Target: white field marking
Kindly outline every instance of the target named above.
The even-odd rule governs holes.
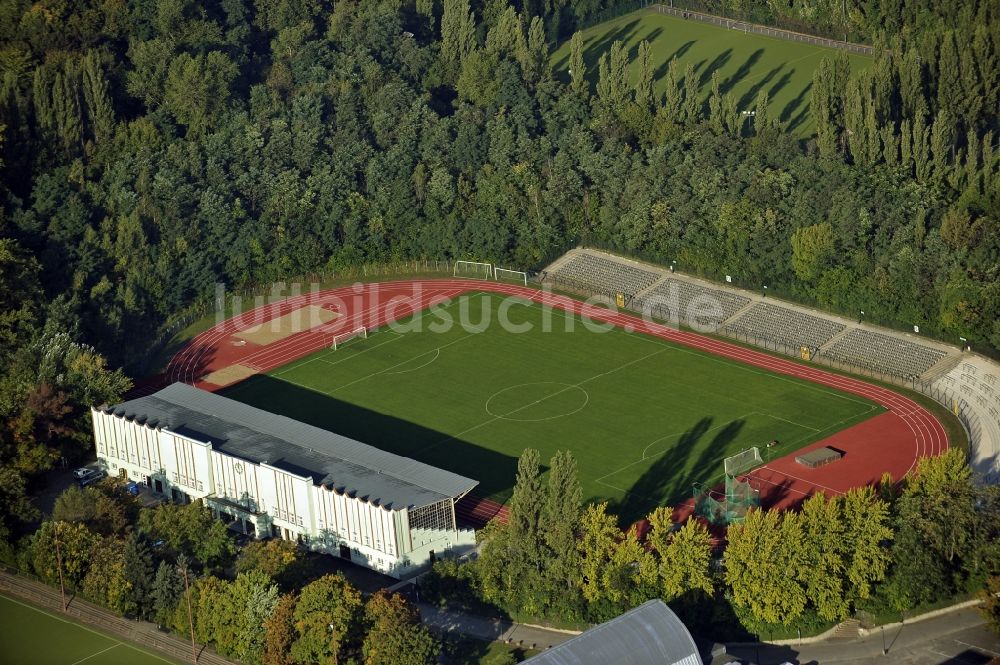
[[[751,479],[759,484],[765,483],[774,486],[779,486],[781,483],[776,482],[763,478],[755,476],[752,474],[768,467],[765,465],[745,474],[741,474],[744,479]],[[790,491],[805,496],[809,496],[808,492],[788,486],[782,488],[786,491]],[[842,494],[834,490],[829,490],[835,495]],[[806,483],[814,487],[823,487],[812,483]],[[786,474],[781,473],[777,474],[784,477],[791,477]],[[749,483],[749,480],[743,481]]]
[[[634,493],[629,490],[626,490],[606,482],[600,479],[596,479],[595,482],[596,482],[610,488],[615,490],[621,492],[626,495]],[[642,497],[645,498],[650,498],[648,497]]]
[[[961,645],[966,647],[984,652],[992,656],[996,657],[1000,657],[1000,652],[994,651],[990,649],[986,648],[982,646],[972,644],[959,640],[953,638],[953,641]]]
[[[96,652],[72,663],[71,665],[77,665],[89,659],[104,653],[122,644],[118,642],[102,650]]]
[[[578,386],[574,386],[584,394],[584,402],[574,410],[561,414],[540,418],[521,419],[508,417],[510,413],[513,413],[524,408],[537,405],[546,400],[549,396],[544,397],[513,411],[503,414],[496,414],[491,411],[489,407],[490,402],[496,397],[501,394],[508,391],[532,385],[548,384],[553,385],[559,385],[570,387],[568,384],[562,382],[546,381],[541,382],[532,382],[510,386],[497,391],[486,400],[485,409],[487,413],[499,419],[508,420],[515,422],[538,422],[545,421],[572,415],[580,411],[587,406],[590,400],[590,396],[589,392]]]
[[[97,635],[100,637],[114,641],[114,639],[81,623],[74,622],[67,619],[34,606],[20,601],[9,595],[0,594],[0,597],[21,606],[44,615],[61,622]],[[170,661],[157,654],[132,644],[125,644],[121,642],[116,642],[139,652],[153,657],[172,665],[174,661]]]
[[[766,479],[755,476],[752,474],[762,471],[766,469],[772,471],[778,475],[800,481],[806,485],[815,487],[827,490],[834,495],[838,495],[843,494],[843,492],[819,483],[799,477],[784,471],[780,471],[770,468],[767,464],[758,467],[747,473],[741,475],[749,476],[761,482],[767,482],[771,484],[777,484]],[[804,491],[799,493],[805,494]]]
[[[287,365],[272,375],[281,375],[285,373],[299,368],[309,363],[317,360],[330,365],[336,365],[349,360],[357,356],[402,338],[405,336],[392,330],[379,330],[371,332],[370,336],[382,333],[392,333],[397,336],[371,346],[357,353],[351,354],[340,354],[342,358],[335,361],[327,360],[327,357],[332,354],[328,348],[327,353],[317,354],[300,363]]]
[[[646,446],[643,451],[643,456],[637,460],[627,464],[596,479],[596,481],[611,487],[609,483],[603,483],[603,479],[614,475],[648,459],[652,459],[652,457],[647,458],[646,453],[651,446],[665,439],[675,436],[681,436],[690,430],[683,431],[666,435],[655,440]],[[735,422],[745,419],[752,415],[768,415],[753,411],[738,417],[714,427],[706,430],[704,434],[720,429],[724,428]],[[717,463],[726,459],[727,455],[710,461],[710,463]],[[667,452],[666,448],[657,453],[654,457],[659,456]],[[725,477],[723,472],[719,477]]]
[[[563,384],[565,387],[531,404],[525,405],[504,415],[508,416],[572,389],[579,388],[584,384],[614,373],[631,365],[669,350],[665,349],[646,355],[585,379],[575,384]],[[448,441],[454,440],[467,433],[485,426],[499,420],[499,417],[494,416],[479,424],[468,428],[460,432],[450,435],[419,450],[414,454],[421,454]]]
[[[857,418],[873,411],[879,408],[878,405],[872,405],[867,411],[863,411],[846,417],[845,418],[822,429],[816,430],[814,434],[808,434],[800,438],[793,441],[790,445],[794,446],[796,444],[811,438],[815,437],[815,435],[832,430],[833,430],[843,423],[854,418]]]
[[[743,371],[773,379],[793,383],[800,387],[870,407],[870,402],[857,399],[841,392],[834,392],[806,379],[784,375],[776,371],[769,371],[755,367],[744,361],[726,356],[719,356],[704,349],[694,350],[680,343],[666,343],[659,338],[649,333],[633,330],[626,330],[623,324],[615,323],[613,329],[646,342],[726,365]],[[566,318],[580,319],[580,316],[550,305],[550,307]],[[532,301],[531,305],[540,305],[545,304]],[[799,381],[792,381],[793,377]]]
[[[420,365],[413,368],[390,372],[386,371],[380,372],[380,374],[393,375],[407,373],[416,371],[428,366],[437,360],[440,356],[441,352],[441,348],[439,347],[410,358],[412,360],[431,353],[435,354],[431,359]]]
[[[370,332],[369,337],[379,334],[386,333],[391,333],[396,336],[389,340],[368,347],[361,351],[351,354],[340,354],[342,357],[336,361],[326,360],[335,353],[326,348],[326,353],[321,354],[317,354],[302,363],[288,365],[278,372],[274,372],[274,375],[279,375],[291,370],[296,369],[306,364],[315,360],[319,360],[330,365],[337,365],[343,362],[346,362],[364,353],[379,348],[379,347],[405,337],[405,334],[392,329],[388,323]],[[446,311],[459,304],[458,301],[446,305],[442,310]],[[425,308],[419,312],[425,311],[430,308]]]
[[[628,489],[627,491],[603,481],[607,478],[649,459],[656,457],[665,453],[668,449],[662,449],[652,456],[647,458],[649,448],[663,440],[684,434],[689,430],[685,430],[680,432],[668,434],[653,441],[644,448],[641,458],[595,479],[599,483],[617,490],[629,493]],[[757,411],[753,411],[704,431],[704,435],[723,428],[733,423],[747,418],[753,415],[757,415],[769,418],[774,418],[804,429],[810,429],[817,433],[821,431],[804,425],[773,416],[773,415]],[[711,463],[717,463],[725,459],[729,455],[709,461]],[[796,440],[796,443],[809,438],[814,435],[807,435],[801,439]],[[711,478],[723,478],[724,473]],[[753,470],[766,468],[765,464]],[[874,406],[869,410],[875,410]]]
[[[669,438],[682,435],[688,432],[689,430],[682,431],[665,435],[656,439],[647,445],[643,450],[642,457],[638,460],[619,469],[620,471],[646,459],[649,448],[659,442]],[[706,434],[713,431],[724,428],[738,420],[742,420],[759,412],[750,412],[709,429],[704,432]],[[605,477],[618,472],[616,471],[601,477]],[[666,452],[665,448],[662,452]]]
[[[334,388],[328,391],[318,391],[331,396],[335,392],[366,380],[380,374],[387,373],[391,370],[404,365],[412,361],[416,357],[420,357],[427,352],[423,352],[415,356],[408,358],[385,369],[376,371]],[[475,337],[475,333],[466,333],[465,335],[440,346],[436,348],[438,351],[458,343]]]
[[[779,420],[800,428],[805,429],[811,430],[816,433],[817,433],[823,430],[798,423],[769,413],[761,412],[755,412],[761,415],[774,419]]]

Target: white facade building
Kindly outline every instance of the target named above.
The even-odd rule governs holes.
[[[414,573],[439,555],[461,553],[475,547],[474,531],[456,527],[454,503],[477,485],[476,481],[178,382],[152,395],[113,406],[92,409],[97,456],[108,472],[146,484],[150,489],[180,503],[200,498],[221,518],[254,537],[276,537],[295,540],[312,549],[337,555],[398,578]]]

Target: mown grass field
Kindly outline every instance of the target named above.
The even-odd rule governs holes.
[[[722,92],[732,91],[737,98],[739,110],[752,109],[759,91],[766,90],[770,98],[769,110],[772,118],[778,118],[800,137],[812,134],[814,125],[809,113],[810,94],[813,72],[824,57],[835,58],[836,50],[752,34],[658,13],[652,10],[640,10],[597,25],[583,31],[588,78],[596,85],[599,58],[617,39],[625,43],[632,59],[631,76],[636,81],[638,74],[638,46],[644,39],[651,44],[656,88],[661,94],[665,86],[668,63],[673,58],[678,59],[680,76],[689,62],[699,77],[701,94],[706,101],[711,91],[711,79],[714,71],[719,70]],[[553,55],[552,62],[557,75],[568,80],[570,45],[566,40]],[[852,72],[870,67],[871,57],[849,54]]]
[[[0,595],[0,662],[21,665],[75,665],[79,663],[90,665],[173,665],[174,661],[144,651],[64,618],[56,616],[17,600]]]
[[[509,332],[496,322],[504,306],[500,295],[475,293],[409,322],[407,332],[387,327],[332,350],[324,350],[263,375],[253,377],[224,391],[228,396],[479,480],[478,493],[503,501],[511,494],[517,458],[526,446],[538,448],[545,462],[559,449],[575,453],[586,500],[608,500],[623,519],[634,519],[659,504],[679,502],[692,495],[692,483],[721,479],[723,458],[776,438],[781,445],[766,451],[770,457],[787,453],[879,413],[880,407],[864,399],[624,330],[592,331],[580,318],[533,304],[517,304],[507,309],[510,322],[532,326],[529,332]],[[446,331],[437,330],[445,316],[456,322]]]

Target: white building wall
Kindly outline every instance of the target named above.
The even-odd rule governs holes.
[[[431,550],[440,555],[449,550],[460,551],[474,544],[474,532],[463,530],[453,532],[422,530],[410,532],[406,509],[389,509],[314,484],[311,478],[297,475],[264,463],[256,464],[212,449],[211,445],[171,431],[137,423],[97,409],[91,409],[97,457],[114,477],[124,468],[129,478],[136,481],[159,480],[167,497],[175,488],[193,499],[217,497],[243,506],[250,512],[267,513],[254,520],[260,536],[267,536],[266,527],[277,527],[272,534],[306,543],[310,548],[340,556],[342,545],[349,548],[352,561],[398,577],[426,565]],[[225,505],[216,503],[213,507],[226,511]]]
[[[265,503],[262,499],[258,477],[260,470],[258,466],[241,459],[213,450],[211,454],[212,475],[214,483],[214,494],[219,497],[228,499],[242,504],[252,511],[266,510]]]

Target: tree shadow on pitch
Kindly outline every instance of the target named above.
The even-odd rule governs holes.
[[[621,524],[628,525],[644,517],[655,507],[661,505],[676,505],[691,497],[692,492],[692,482],[710,480],[716,475],[716,469],[721,470],[720,455],[739,434],[746,422],[742,419],[734,420],[718,429],[707,444],[701,442],[712,429],[712,418],[706,417],[701,419],[658,458],[649,467],[620,500],[611,504],[609,510],[618,515]]]
[[[399,418],[377,412],[267,375],[255,375],[220,392],[229,398],[321,428],[392,453],[411,458],[478,481],[475,494],[485,497],[498,497],[504,501],[511,494],[516,474],[517,458],[497,452]]]

